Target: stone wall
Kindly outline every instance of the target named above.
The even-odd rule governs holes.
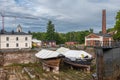
[[[34,51],[15,51],[13,52],[0,52],[0,65],[3,65],[4,66],[16,63],[20,64],[18,63],[32,63],[36,62],[35,52],[36,53],[38,52]]]
[[[86,47],[85,51],[89,53],[95,58],[95,51],[94,47]]]

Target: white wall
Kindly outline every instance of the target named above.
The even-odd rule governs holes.
[[[0,49],[6,49],[19,48],[17,49],[27,48],[31,48],[32,46],[32,35],[0,35]],[[19,46],[17,47],[16,48],[16,43],[18,43]],[[9,40],[7,41],[6,38],[7,37],[9,37]],[[6,46],[7,43],[9,44],[9,47]],[[16,39],[16,37],[18,37],[18,42]],[[25,38],[26,37],[29,39],[25,40]],[[27,43],[27,46],[24,45]]]

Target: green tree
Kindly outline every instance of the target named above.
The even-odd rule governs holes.
[[[89,29],[90,33],[93,33],[94,30],[91,28]]]
[[[33,32],[31,33],[33,38],[35,38],[39,40],[45,40],[46,36],[46,33],[44,32]]]
[[[118,11],[116,17],[116,22],[114,28],[117,33],[112,37],[116,40],[120,40],[120,11]]]
[[[46,36],[46,40],[55,40],[55,28],[53,23],[51,22],[53,21],[48,21],[47,28]]]
[[[108,28],[107,31],[107,33],[115,30],[113,29],[115,28]]]
[[[55,40],[57,44],[64,44],[65,42],[64,36],[61,35],[63,34],[56,32],[55,35]]]
[[[83,44],[85,40],[85,36],[86,36],[91,33],[89,30],[85,30],[85,31],[71,32],[66,33],[66,37],[65,35],[66,39],[65,37],[66,40],[64,41],[76,41],[80,43],[81,44]]]

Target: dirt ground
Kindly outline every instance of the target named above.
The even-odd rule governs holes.
[[[39,64],[15,64],[8,66],[4,67],[0,67],[0,80],[92,80],[91,74],[93,73],[87,73],[83,71],[79,70],[67,69],[68,68],[63,69],[62,68],[58,74],[56,74],[52,72],[47,72],[42,70],[42,66]],[[24,70],[27,69],[28,71],[28,72]]]

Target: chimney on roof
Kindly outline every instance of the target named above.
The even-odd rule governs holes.
[[[102,33],[105,34],[106,34],[106,10],[104,8],[102,11]]]

